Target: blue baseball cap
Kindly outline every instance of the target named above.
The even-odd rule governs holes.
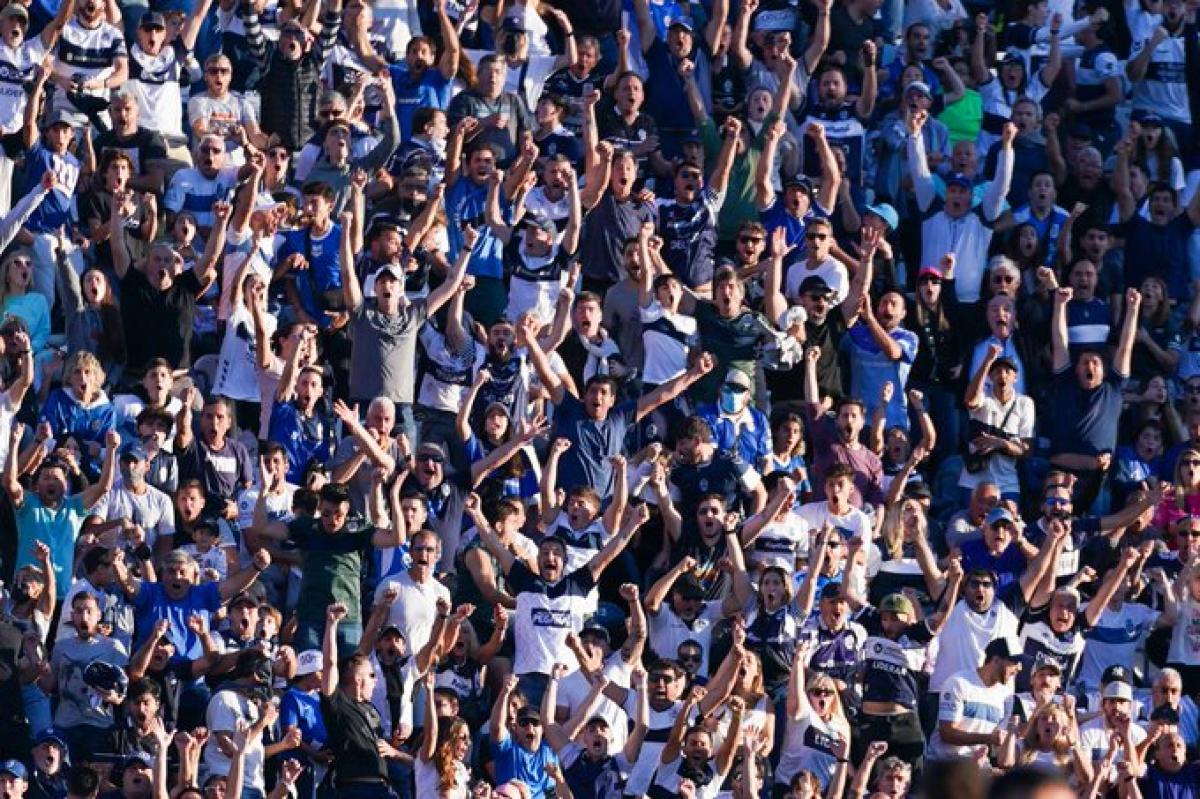
[[[881,218],[887,225],[889,230],[896,230],[899,223],[898,213],[894,207],[886,203],[879,203],[865,206],[865,212],[873,214]]]
[[[135,440],[126,443],[119,449],[119,454],[122,459],[129,458],[140,460],[147,460],[149,456],[144,446],[140,441]]]
[[[25,767],[20,761],[13,759],[9,759],[0,763],[0,773],[7,773],[23,780],[27,780],[27,772]]]
[[[36,735],[34,739],[34,746],[49,742],[57,745],[64,752],[68,751],[68,746],[65,736],[58,728],[51,726],[43,730]]]
[[[967,189],[973,189],[973,181],[967,176],[961,172],[951,173],[951,175],[946,178],[946,186],[957,185]]]
[[[986,515],[985,522],[987,525],[992,526],[998,523],[1005,522],[1011,525],[1015,525],[1015,521],[1013,516],[1009,510],[1003,507],[995,507]]]

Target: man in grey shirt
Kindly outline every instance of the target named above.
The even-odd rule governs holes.
[[[399,265],[385,264],[376,274],[374,298],[365,300],[354,268],[354,259],[348,237],[343,237],[340,262],[343,295],[350,318],[350,329],[354,344],[350,364],[349,393],[352,400],[366,405],[377,397],[386,397],[396,403],[400,425],[415,448],[417,433],[412,410],[415,392],[416,344],[420,327],[458,291],[463,288],[466,270],[478,233],[468,226],[463,232],[463,246],[455,263],[444,281],[423,299],[408,300],[404,292],[404,275]],[[429,202],[442,203],[442,192],[437,192]]]

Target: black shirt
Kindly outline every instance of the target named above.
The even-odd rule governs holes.
[[[103,153],[107,150],[117,150],[129,156],[133,162],[135,175],[146,175],[148,162],[165,159],[169,156],[164,139],[158,132],[139,126],[132,136],[124,138],[117,135],[115,131],[107,131],[95,139],[95,149],[98,161],[102,160]]]
[[[195,273],[190,269],[177,277],[165,292],[153,286],[139,269],[131,266],[121,281],[121,301],[128,355],[127,368],[139,375],[149,360],[155,357],[163,357],[175,368],[186,368],[190,366],[190,346],[193,327],[193,317],[201,284]]]
[[[338,689],[332,696],[321,696],[320,705],[326,728],[329,734],[328,748],[334,754],[335,784],[343,787],[347,782],[368,779],[388,780],[387,764],[377,750],[377,743],[384,738],[381,717],[371,702],[357,702]]]

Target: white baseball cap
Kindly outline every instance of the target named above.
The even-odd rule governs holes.
[[[323,669],[323,658],[321,650],[305,650],[299,654],[297,658],[297,663],[296,676],[304,676],[314,674]]]

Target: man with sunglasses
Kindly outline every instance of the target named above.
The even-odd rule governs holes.
[[[238,139],[244,139],[260,150],[269,145],[268,136],[259,128],[258,118],[253,108],[243,95],[231,91],[232,63],[227,56],[218,53],[206,59],[204,65],[205,90],[191,94],[187,106],[187,116],[190,122],[193,137],[197,139],[211,133],[219,134],[229,144]],[[229,148],[232,161],[236,166],[245,162],[240,151]]]

